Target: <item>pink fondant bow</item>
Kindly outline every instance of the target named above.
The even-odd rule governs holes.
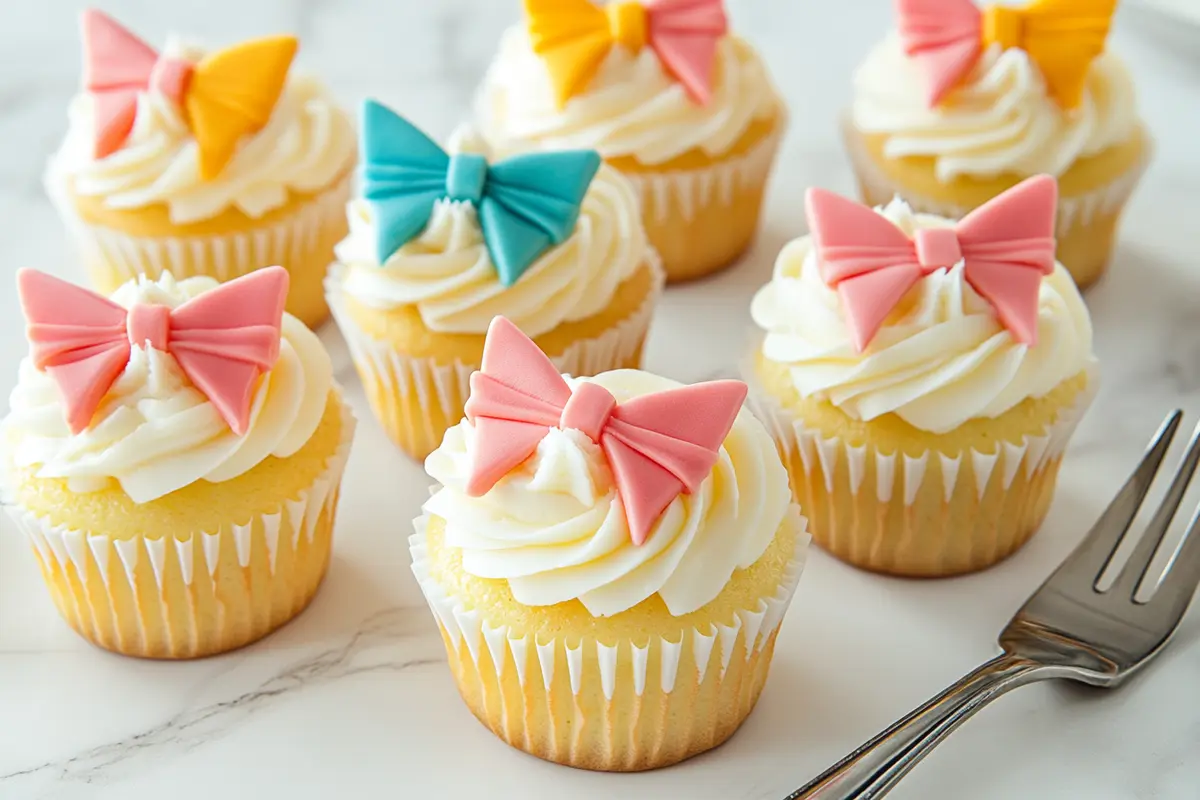
[[[933,108],[974,67],[983,49],[981,34],[983,14],[970,0],[895,0],[900,35],[905,52],[919,64],[927,78],[927,103]]]
[[[272,367],[278,357],[282,315],[288,287],[288,274],[282,267],[269,267],[225,283],[173,309],[160,305],[137,304],[128,310],[97,294],[38,271],[23,268],[17,275],[19,296],[27,321],[27,332],[34,366],[47,372],[57,383],[66,408],[68,425],[74,434],[86,429],[107,392],[124,371],[135,343],[172,354],[187,377],[209,400],[237,435],[244,434],[248,426],[257,378]]]
[[[1038,296],[1041,279],[1052,272],[1056,261],[1054,232],[1057,189],[1056,180],[1044,175],[1030,178],[969,213],[952,228],[929,228],[918,230],[912,239],[885,217],[871,209],[821,189],[809,189],[807,196],[807,215],[823,279],[838,291],[858,351],[864,350],[901,298],[924,276],[963,261],[966,280],[994,308],[999,319],[1020,344],[1036,344]]]
[[[550,428],[577,429],[600,445],[610,465],[635,545],[643,544],[659,516],[680,493],[695,491],[709,474],[745,398],[747,387],[739,381],[714,381],[641,396],[619,404],[607,390],[595,383],[581,382],[573,392],[548,357],[510,321],[498,316],[491,324],[486,341],[481,370],[472,375],[466,415],[475,427],[471,448],[471,474],[465,491],[474,497],[487,492],[502,477],[531,456]]]

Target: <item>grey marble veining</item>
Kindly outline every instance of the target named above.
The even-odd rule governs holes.
[[[388,446],[369,414],[336,330],[322,331],[362,422],[345,483],[335,557],[323,590],[306,614],[263,642],[224,657],[189,663],[158,663],[118,658],[87,646],[61,622],[42,588],[35,561],[7,524],[0,525],[0,800],[139,800],[157,797],[610,797],[774,800],[993,652],[995,633],[1017,605],[1073,545],[1121,481],[1159,419],[1173,406],[1200,415],[1200,265],[1195,207],[1200,191],[1200,62],[1192,35],[1130,9],[1121,12],[1113,42],[1137,73],[1143,113],[1157,140],[1157,156],[1126,217],[1113,274],[1089,294],[1104,385],[1069,454],[1053,510],[1042,532],[1013,559],[980,575],[940,582],[901,582],[858,572],[815,553],[778,644],[775,665],[760,707],[728,746],[676,768],[637,776],[594,775],[554,767],[511,751],[475,722],[457,696],[436,630],[409,572],[405,539],[426,489],[422,471]],[[1200,619],[1193,612],[1162,661],[1122,691],[1103,696],[1069,687],[1039,686],[1016,692],[955,735],[892,795],[899,800],[1045,798],[1194,800],[1200,776]],[[793,114],[758,244],[739,267],[714,279],[670,291],[657,319],[648,352],[648,368],[686,381],[730,373],[749,346],[748,302],[782,244],[803,231],[801,197],[808,184],[849,191],[853,185],[835,134],[853,67],[890,23],[886,0],[778,2],[731,0],[735,27],[762,49]],[[372,95],[401,109],[436,135],[446,135],[464,115],[501,30],[517,19],[517,0],[213,0],[172,3],[118,0],[102,4],[154,42],[174,30],[214,44],[285,29],[302,35],[301,66],[326,78],[348,105]],[[0,3],[0,254],[10,273],[21,265],[78,274],[41,186],[42,168],[64,130],[66,102],[77,86],[79,64],[74,3],[52,0],[35,4]],[[14,292],[0,282],[0,391],[8,393],[23,349]]]

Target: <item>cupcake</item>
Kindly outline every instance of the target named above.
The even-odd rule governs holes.
[[[340,244],[327,281],[328,299],[349,346],[373,410],[393,441],[419,460],[438,447],[446,430],[461,421],[471,373],[480,366],[489,323],[503,313],[536,341],[562,371],[580,376],[640,364],[643,344],[663,279],[657,256],[646,240],[633,187],[591,151],[525,154],[492,163],[480,152],[445,152],[411,124],[380,104],[367,100],[362,111],[362,196],[348,205],[350,235]],[[469,150],[474,143],[464,135],[459,144]]]
[[[614,2],[599,8],[587,0],[525,0],[526,25],[506,32],[479,95],[479,114],[483,135],[497,147],[514,141],[546,149],[591,148],[632,181],[639,195],[646,229],[672,282],[696,278],[730,265],[748,248],[756,232],[765,186],[785,127],[786,111],[757,52],[745,41],[729,33],[722,0],[649,0],[645,2]]]
[[[770,427],[817,542],[835,556],[864,569],[907,576],[944,576],[985,568],[1014,552],[1037,530],[1048,509],[1065,447],[1096,388],[1090,319],[1072,278],[1054,259],[1055,182],[1046,175],[1024,181],[956,222],[916,212],[901,199],[875,211],[819,189],[809,190],[808,215],[812,236],[791,241],[779,254],[772,281],[753,298],[752,317],[766,335],[748,370],[756,387],[757,410]]]
[[[106,295],[139,274],[156,278],[169,270],[177,279],[203,275],[225,281],[271,264],[284,264],[292,275],[287,310],[312,328],[329,317],[321,283],[335,244],[347,234],[344,214],[356,156],[352,122],[317,80],[288,72],[298,44],[292,36],[276,36],[249,41],[211,53],[171,40],[160,54],[98,10],[83,12],[84,75],[82,93],[71,102],[67,137],[51,160],[46,177],[48,191],[75,240],[94,287]]]
[[[29,539],[50,593],[62,616],[84,638],[115,653],[152,658],[192,658],[224,652],[263,637],[301,612],[315,594],[328,565],[339,486],[353,431],[353,419],[333,383],[330,359],[315,335],[284,309],[289,273],[270,266],[223,284],[203,275],[176,282],[170,273],[131,280],[108,299],[42,273],[23,269],[16,277],[31,346],[3,423],[5,509]]]
[[[513,323],[498,317],[491,327],[481,370],[472,377],[466,420],[451,429],[425,466],[438,484],[410,540],[414,570],[443,636],[451,669],[467,707],[494,733],[514,747],[560,764],[596,770],[629,771],[663,767],[717,746],[732,735],[752,709],[765,683],[780,623],[803,567],[808,538],[771,439],[760,423],[741,408],[747,387],[736,380],[685,386],[638,370],[619,370],[584,379],[566,378]]]
[[[865,203],[886,204],[895,194],[904,198],[914,210],[957,219],[1032,175],[1049,174],[1058,178],[1057,256],[1082,288],[1095,282],[1107,268],[1119,218],[1150,156],[1152,143],[1138,116],[1132,78],[1120,58],[1103,50],[1116,0],[1087,0],[1073,3],[1039,0],[1020,10],[996,5],[979,11],[969,0],[895,0],[899,30],[873,50],[855,76],[853,104],[844,134]]]

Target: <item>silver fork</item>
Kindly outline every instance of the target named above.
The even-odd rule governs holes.
[[[859,748],[785,800],[868,800],[882,797],[943,739],[991,701],[1020,685],[1059,677],[1109,689],[1120,685],[1161,651],[1179,624],[1200,581],[1200,508],[1193,515],[1186,531],[1152,588],[1149,599],[1138,588],[1151,577],[1147,573],[1200,461],[1200,425],[1195,431],[1160,506],[1110,588],[1101,589],[1100,581],[1129,532],[1183,417],[1179,410],[1168,416],[1151,442],[1141,462],[1080,545],[1025,603],[998,637],[1003,652]]]

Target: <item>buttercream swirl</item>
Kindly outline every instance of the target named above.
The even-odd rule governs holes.
[[[1077,160],[1130,140],[1139,128],[1132,78],[1123,63],[1112,53],[1101,54],[1091,65],[1080,106],[1065,111],[1049,94],[1041,72],[1025,51],[1015,48],[1002,50],[997,44],[985,52],[966,81],[934,108],[927,106],[924,77],[919,65],[904,53],[898,36],[892,35],[873,50],[856,74],[852,116],[855,127],[865,134],[885,134],[884,153],[889,158],[921,156],[934,157],[937,177],[946,183],[958,176],[992,177],[1004,173],[1025,177],[1040,174],[1061,175]]]
[[[759,290],[752,303],[752,318],[766,333],[762,352],[767,359],[787,366],[795,388],[803,396],[827,400],[854,419],[870,420],[892,412],[915,427],[935,433],[947,433],[970,419],[998,417],[1027,398],[1045,396],[1061,383],[1088,369],[1092,363],[1092,329],[1088,312],[1070,276],[1059,263],[1040,286],[1036,346],[1019,345],[999,322],[991,306],[966,282],[962,264],[935,272],[922,279],[891,314],[864,353],[855,352],[836,291],[824,283],[809,236],[789,242],[777,259],[772,281]],[[915,214],[897,199],[879,212],[910,235],[919,228],[948,227],[954,223],[939,217]]]
[[[332,385],[332,364],[316,335],[292,316],[284,314],[279,358],[258,386],[246,435],[236,437],[211,402],[189,381],[170,354],[134,345],[129,363],[106,396],[88,428],[75,435],[69,431],[57,384],[26,357],[20,365],[18,383],[10,398],[11,412],[4,421],[12,464],[19,467],[36,466],[39,478],[66,478],[70,490],[82,493],[104,490],[115,480],[135,503],[146,503],[199,480],[224,482],[245,473],[270,456],[288,457],[305,445],[319,426]],[[111,299],[126,308],[142,302],[175,307],[218,284],[209,277],[196,277],[176,282],[168,272],[155,282],[143,277],[122,286]]]
[[[494,316],[505,315],[530,336],[539,336],[565,322],[579,321],[599,313],[610,304],[620,284],[653,258],[642,225],[637,197],[628,181],[611,168],[602,166],[587,190],[573,234],[561,244],[549,249],[510,287],[502,285],[488,253],[473,205],[466,201],[438,200],[425,231],[394,252],[381,267],[376,256],[377,226],[369,204],[358,198],[348,206],[350,235],[334,249],[338,259],[346,268],[343,291],[365,306],[385,310],[414,305],[428,329],[445,333],[485,334]],[[470,142],[469,137],[455,137],[457,141]]]
[[[630,156],[647,165],[661,164],[696,148],[711,156],[726,154],[754,122],[777,113],[781,102],[762,61],[747,43],[729,35],[718,43],[712,96],[707,104],[697,104],[669,74],[651,48],[646,47],[636,54],[620,46],[614,47],[584,93],[574,96],[559,110],[545,63],[533,50],[524,26],[508,30],[483,85],[479,100],[479,113],[484,134],[491,142],[527,141],[549,149],[595,149],[607,158]]]
[[[309,193],[323,190],[350,169],[357,149],[352,122],[321,83],[309,76],[291,76],[266,126],[243,139],[235,155],[216,178],[207,181],[200,176],[197,145],[178,106],[157,90],[140,93],[134,128],[123,146],[104,158],[96,159],[93,152],[94,104],[91,96],[83,92],[70,103],[68,135],[51,164],[51,176],[70,181],[72,191],[81,196],[101,198],[106,208],[135,210],[163,202],[173,223],[185,224],[211,218],[232,207],[255,219],[287,203],[289,192]],[[174,40],[163,51],[168,55],[195,61],[203,54]]]
[[[461,549],[463,570],[476,577],[506,580],[518,602],[531,606],[544,606],[578,599],[594,617],[615,615],[658,593],[673,616],[685,614],[704,606],[722,591],[735,569],[749,567],[762,555],[789,514],[794,516],[786,474],[765,428],[747,412],[742,410],[725,441],[711,474],[693,495],[682,494],[671,503],[642,546],[634,546],[604,453],[583,432],[552,429],[539,445],[537,453],[480,497],[470,497],[463,491],[469,472],[468,450],[473,430],[468,420],[449,430],[441,446],[425,462],[428,473],[443,486],[426,502],[425,511],[445,520],[446,545]],[[619,401],[679,386],[675,382],[636,370],[619,370],[588,379],[608,389]]]

